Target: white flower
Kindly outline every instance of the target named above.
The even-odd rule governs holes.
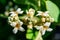
[[[16,11],[19,13],[17,14],[22,14],[24,12],[20,10],[22,9],[20,8],[19,7]]]
[[[8,18],[9,23],[11,20],[11,22],[14,21],[18,21],[19,19],[18,15],[14,12],[10,12],[11,14]]]
[[[30,12],[33,14],[35,11],[34,9],[30,8],[29,11]]]
[[[12,23],[13,20],[13,22],[19,20],[18,17],[14,17],[17,15],[13,16],[9,16],[8,18],[8,22],[11,23]]]
[[[51,24],[51,22],[47,22],[43,25],[49,27]]]
[[[49,28],[41,30],[42,34],[43,35],[44,35],[46,31],[52,32],[50,31],[54,30],[52,28]]]
[[[42,35],[44,35],[46,31],[43,27],[44,26],[35,26],[36,29],[41,31]]]
[[[10,12],[11,14],[8,18],[8,20],[11,26],[14,27],[13,32],[15,34],[19,31],[17,30],[21,31],[25,31],[23,27],[22,28],[23,22],[19,20],[18,15],[14,12]]]
[[[28,12],[26,9],[27,16],[32,18],[34,16],[35,10],[31,8],[30,8]]]
[[[41,31],[42,35],[44,35],[46,31],[47,30],[43,30],[43,26],[35,26],[36,29]]]
[[[16,12],[12,11],[9,13],[12,14],[8,17],[8,21],[13,28],[14,26],[13,33],[15,34],[19,31],[17,30],[21,31],[25,31],[23,27],[22,28],[23,23],[24,22],[20,21],[17,13],[21,13],[20,14],[24,12],[20,10],[22,9],[18,8]]]
[[[16,24],[14,23],[10,25],[15,26],[13,30],[13,33],[16,34],[18,30],[20,31],[24,31],[26,30],[22,27],[23,23],[24,22],[19,21],[21,22],[19,22]]]
[[[47,27],[47,28],[43,26],[38,26],[36,25],[35,27],[36,29],[41,31],[42,35],[44,35],[46,31],[52,32],[51,31],[54,29]]]

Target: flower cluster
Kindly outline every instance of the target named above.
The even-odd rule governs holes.
[[[40,31],[42,35],[44,35],[46,31],[52,31],[54,29],[50,28],[51,22],[54,22],[54,19],[49,16],[51,15],[47,14],[50,12],[46,11],[46,12],[39,11],[38,10],[36,16],[35,14],[35,10],[31,8],[28,10],[26,10],[26,14],[22,20],[19,19],[18,14],[22,14],[24,12],[20,10],[22,9],[19,8],[15,11],[8,12],[11,14],[8,18],[8,21],[13,28],[14,26],[13,32],[16,34],[18,30],[22,31],[26,31],[25,30],[22,26],[24,24],[28,25],[27,26],[27,28],[32,29],[33,29],[33,27]],[[39,17],[38,18],[38,16],[39,16]]]
[[[22,14],[24,12],[20,10],[22,9],[18,8],[16,11],[12,11],[8,14],[12,14],[8,17],[8,21],[11,26],[14,27],[13,31],[15,34],[19,31],[17,30],[21,31],[25,31],[23,27],[22,28],[23,22],[19,20],[18,14]]]
[[[42,35],[44,35],[46,31],[52,31],[54,29],[50,28],[49,28],[51,24],[51,22],[54,22],[54,19],[50,17],[49,13],[48,15],[49,12],[48,11],[44,12],[40,11],[36,11],[39,13],[35,16],[40,16],[41,18],[41,25],[36,26],[38,25],[34,26],[37,27],[35,28],[41,31]]]

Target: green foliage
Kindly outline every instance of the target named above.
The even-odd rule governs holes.
[[[34,29],[35,30],[31,29],[33,30],[29,29],[28,29],[26,34],[26,38],[31,40],[35,40],[36,37],[38,33],[38,31],[37,31]]]
[[[28,39],[32,39],[33,35],[33,31],[30,29],[27,30],[26,38]]]
[[[15,3],[24,5],[28,5],[29,9],[31,6],[36,10],[40,9],[39,8],[38,4],[38,0],[13,0]]]
[[[56,5],[52,2],[50,1],[46,1],[46,7],[49,12],[50,16],[54,18],[55,22],[58,22],[59,10],[60,9],[56,6],[58,5]]]

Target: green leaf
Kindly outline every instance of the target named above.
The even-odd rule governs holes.
[[[57,4],[56,6],[53,2],[49,1],[46,1],[46,7],[49,12],[50,15],[53,19],[54,17],[55,22],[59,22],[58,21],[59,9],[57,6]]]
[[[35,36],[33,36],[33,40],[35,40],[36,36],[37,38],[38,32],[39,31],[35,31]]]
[[[32,39],[33,35],[33,34],[32,30],[28,29],[26,35],[27,40],[28,39]]]

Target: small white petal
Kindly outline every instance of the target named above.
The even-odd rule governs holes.
[[[23,25],[23,23],[24,22],[20,21],[20,25]]]
[[[46,31],[47,30],[42,30],[42,35],[44,35]]]
[[[52,24],[50,22],[47,22],[43,25],[48,27]]]
[[[40,13],[35,16],[40,16],[41,14]]]
[[[22,26],[21,28],[20,26],[19,31],[25,31],[25,30]]]
[[[18,32],[18,28],[14,28],[13,31],[14,35],[15,34]]]
[[[17,26],[16,25],[16,22],[12,22],[10,25],[13,27]]]
[[[36,11],[39,13],[44,13],[41,11]]]
[[[33,12],[34,14],[35,10],[31,8],[30,7],[29,12]]]
[[[49,13],[48,15],[49,11],[47,11],[42,15],[45,16],[49,16]]]
[[[43,16],[49,16],[49,14],[45,13],[44,12]]]
[[[34,27],[38,30],[42,30],[43,26],[36,26]]]
[[[19,8],[18,7],[17,12],[21,11],[21,8]]]
[[[51,32],[53,29],[51,28],[49,28],[46,30]]]
[[[10,16],[15,16],[18,15],[13,12]]]
[[[41,11],[37,11],[38,13],[36,16],[42,15],[43,12]]]
[[[25,11],[19,11],[21,12],[17,12],[20,14],[21,14]]]
[[[28,12],[26,9],[26,13],[30,15],[30,17],[34,15],[35,11],[34,9],[30,8]]]
[[[40,26],[40,30],[43,30],[43,26]]]
[[[18,14],[22,14],[23,12],[23,10],[22,12],[20,8],[17,9]]]

